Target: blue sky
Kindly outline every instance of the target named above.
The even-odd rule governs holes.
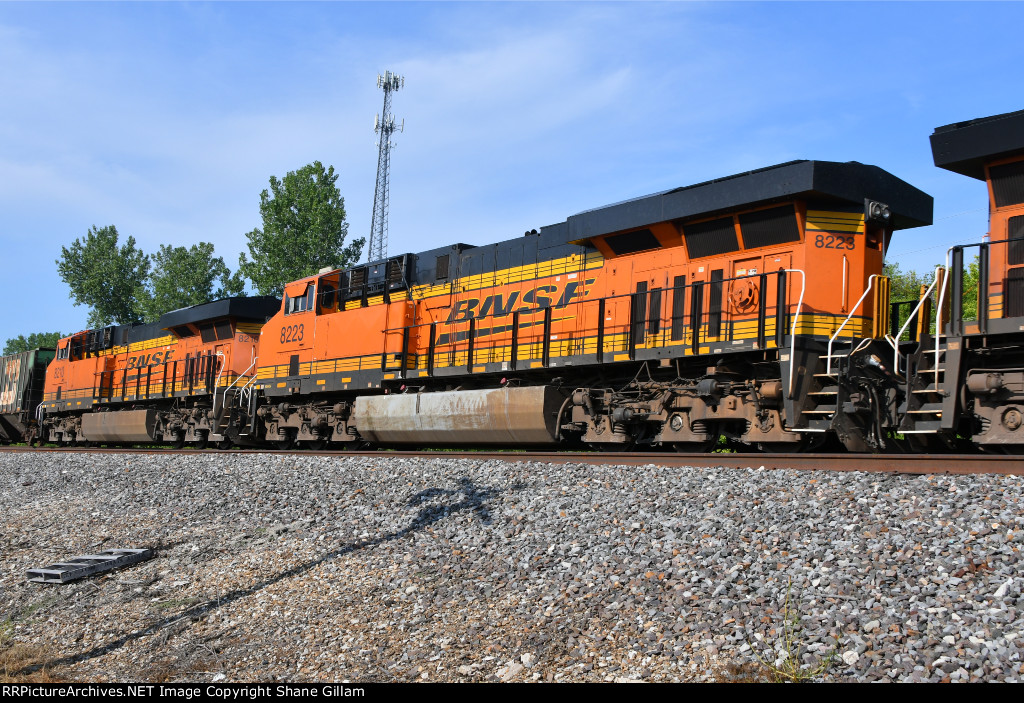
[[[94,225],[113,225],[151,254],[162,244],[188,245],[208,240],[234,269],[247,232],[260,224],[258,200],[269,179],[317,160],[336,166],[353,236],[364,236],[370,226],[377,153],[372,121],[382,102],[375,75],[388,68],[407,77],[394,99],[393,112],[407,125],[392,156],[389,252],[416,251],[456,241],[479,244],[504,239],[603,204],[799,158],[863,162],[880,166],[936,197],[935,225],[897,235],[889,252],[906,269],[928,270],[952,243],[979,240],[987,228],[984,185],[933,167],[928,138],[938,125],[1024,108],[1018,55],[1024,5],[1009,3],[420,3],[0,3],[0,240],[2,247],[0,339],[37,331],[82,329],[88,311],[71,305],[54,263],[61,249]]]

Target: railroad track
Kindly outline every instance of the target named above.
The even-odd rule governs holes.
[[[264,454],[365,457],[424,458],[433,457],[552,463],[582,463],[637,466],[651,464],[674,467],[711,467],[888,472],[908,474],[989,474],[1024,475],[1024,457],[968,454],[814,454],[701,453],[697,454],[659,452],[619,452],[615,453],[581,452],[461,450],[406,451],[380,450],[375,451],[234,449],[228,450],[205,449],[129,448],[74,447],[74,448],[7,446],[0,449],[5,452],[66,452],[146,454],[221,454],[225,455]]]

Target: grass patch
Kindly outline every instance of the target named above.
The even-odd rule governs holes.
[[[14,634],[14,622],[10,619],[0,622],[0,684],[47,683],[56,683],[68,680],[55,677],[49,665],[51,658],[43,647],[18,643]]]
[[[802,628],[800,614],[791,604],[792,579],[790,580],[782,612],[783,620],[782,627],[776,638],[777,646],[773,647],[766,641],[762,643],[761,651],[753,644],[748,642],[759,665],[748,665],[747,673],[757,672],[763,679],[740,679],[766,681],[777,683],[799,683],[819,680],[826,676],[835,662],[837,655],[837,647],[833,646],[814,666],[803,666],[802,661],[807,649],[802,640]],[[745,667],[739,666],[738,672]]]
[[[40,611],[58,602],[59,598],[55,595],[45,597],[39,601],[23,609],[20,615],[20,619],[25,620],[30,618]]]

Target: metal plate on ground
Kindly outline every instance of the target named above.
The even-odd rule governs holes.
[[[29,569],[27,573],[27,580],[31,582],[62,584],[88,576],[134,564],[154,557],[152,549],[111,549],[95,554],[79,556],[41,568]]]

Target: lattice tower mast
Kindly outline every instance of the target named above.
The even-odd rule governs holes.
[[[388,227],[387,221],[389,205],[389,178],[390,150],[394,145],[389,139],[395,131],[404,131],[404,118],[400,125],[396,125],[395,119],[391,112],[391,96],[393,92],[404,86],[404,78],[387,71],[382,75],[378,75],[377,84],[384,92],[383,116],[377,115],[375,119],[375,131],[379,136],[379,154],[372,220],[368,251],[368,261],[376,261],[386,258]]]

